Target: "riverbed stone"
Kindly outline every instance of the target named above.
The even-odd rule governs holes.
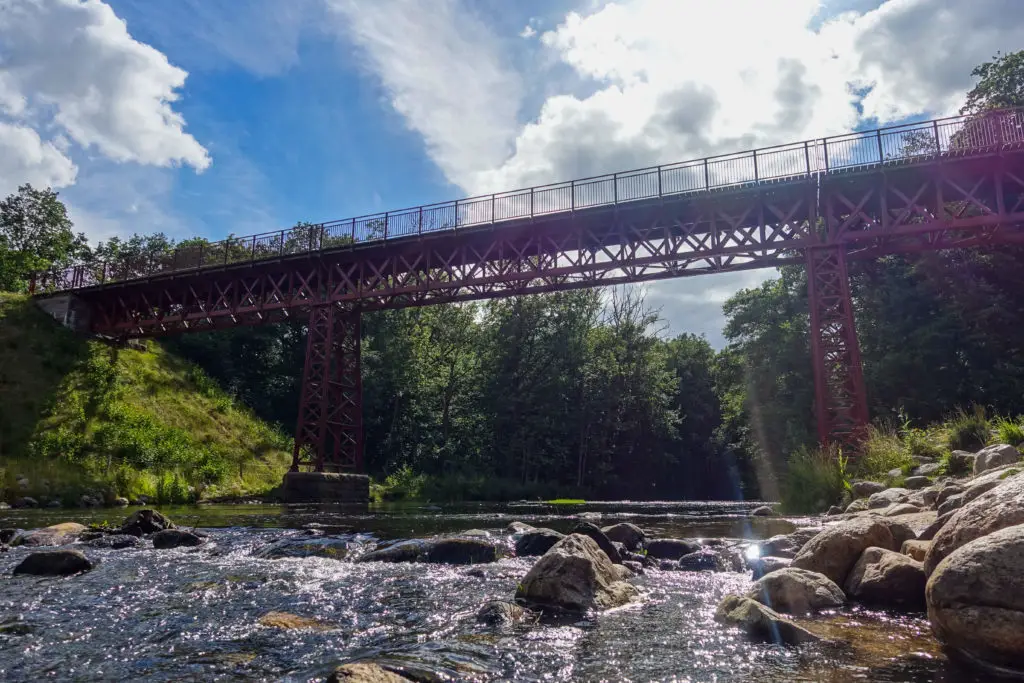
[[[835,516],[840,515],[844,513],[844,509],[841,507],[836,505],[832,505],[826,513],[826,516]]]
[[[52,546],[60,546],[76,542],[82,534],[86,533],[88,529],[84,525],[73,522],[65,522],[25,533],[13,540],[12,545],[22,545],[31,547]]]
[[[920,507],[907,503],[901,503],[890,506],[884,510],[884,516],[891,517],[918,513],[922,511]]]
[[[499,557],[498,547],[493,543],[483,539],[473,538],[443,538],[435,541],[429,545],[422,561],[429,563],[462,565],[467,564],[480,564],[496,562]]]
[[[331,625],[318,619],[311,618],[280,611],[271,611],[259,618],[259,623],[264,626],[286,630],[294,630],[299,629],[323,631],[335,628]]]
[[[885,490],[887,487],[882,483],[871,481],[856,481],[851,484],[851,489],[852,495],[856,498],[866,498],[874,494]]]
[[[12,506],[17,509],[28,508],[35,508],[39,506],[39,502],[35,498],[28,496],[25,496],[14,499]]]
[[[535,528],[524,532],[516,539],[515,546],[515,554],[520,557],[543,555],[560,540],[566,536],[558,531],[547,528]]]
[[[139,537],[127,534],[111,534],[107,535],[103,535],[88,542],[89,547],[112,549],[121,549],[137,547],[141,544]]]
[[[1015,463],[1020,460],[1021,455],[1016,448],[1008,444],[996,444],[982,449],[975,454],[973,471],[976,476],[986,471]]]
[[[848,513],[856,513],[865,511],[869,509],[869,500],[866,498],[859,498],[854,500],[846,507],[845,512]]]
[[[654,539],[648,541],[646,548],[649,557],[657,559],[677,560],[683,556],[696,551],[700,549],[700,544],[694,540],[674,539]]]
[[[19,529],[9,528],[0,529],[0,544],[7,544],[11,542],[19,533]]]
[[[512,521],[506,526],[505,532],[512,535],[525,533],[533,530],[536,528],[520,521]]]
[[[935,520],[927,527],[917,535],[917,540],[928,541],[933,540],[938,531],[945,525],[952,516],[954,512],[949,512],[945,514],[938,514]]]
[[[934,504],[938,507],[947,500],[950,496],[962,493],[965,489],[965,487],[961,485],[953,483],[944,484],[939,491]]]
[[[977,498],[956,511],[946,523],[936,534],[924,563],[925,572],[930,576],[939,563],[958,548],[974,540],[1004,528],[1024,523],[1024,476],[1013,476],[1000,485]]]
[[[841,588],[823,574],[792,567],[786,567],[761,576],[745,596],[753,599],[779,612],[802,615],[816,611],[840,606],[844,603],[846,597]]]
[[[409,683],[410,679],[388,670],[372,662],[354,662],[338,666],[327,679],[327,683]]]
[[[615,607],[635,600],[640,592],[631,584],[620,579],[614,565],[593,539],[579,534],[572,534],[559,541],[536,562],[519,584],[516,594],[517,601],[541,607],[575,612]]]
[[[795,645],[820,641],[819,637],[776,612],[770,608],[750,598],[736,595],[726,595],[716,609],[715,620],[720,623],[738,627],[752,637],[762,641],[779,644]]]
[[[936,476],[940,471],[942,466],[938,463],[932,462],[928,462],[920,465],[913,470],[913,474],[917,476],[922,476],[929,477]]]
[[[129,504],[129,499],[122,497],[115,497],[113,500],[113,505],[116,507],[127,507]]]
[[[139,536],[151,534],[163,530],[176,528],[175,524],[161,513],[152,509],[142,509],[134,512],[126,518],[121,528],[121,533]]]
[[[610,526],[603,527],[602,531],[611,541],[622,543],[627,550],[634,552],[642,548],[646,539],[646,534],[641,528],[634,524],[626,522],[623,522]]]
[[[849,597],[871,605],[889,608],[913,611],[923,611],[926,578],[923,569],[922,563],[904,554],[883,548],[871,547],[864,551],[848,575],[845,585],[846,592]]]
[[[892,550],[898,549],[906,538],[913,538],[913,532],[903,525],[888,518],[872,516],[847,520],[824,530],[806,543],[794,559],[790,566],[823,574],[838,585],[843,585],[849,572],[857,561],[863,551],[869,547],[880,547]]]
[[[948,474],[955,476],[959,476],[973,472],[976,455],[970,452],[959,450],[953,450],[948,459],[947,464]]]
[[[68,576],[88,571],[94,568],[95,564],[80,551],[67,549],[33,552],[23,559],[15,568],[13,575]]]
[[[155,533],[152,537],[153,547],[156,549],[171,549],[181,547],[196,547],[202,545],[207,539],[195,533],[178,529],[165,529]]]
[[[995,667],[1007,667],[1024,674],[1024,571],[1024,525],[1015,525],[998,530],[964,544],[949,554],[936,566],[927,583],[926,594],[928,613],[934,633],[945,645],[973,662]]]
[[[904,487],[910,490],[915,490],[922,489],[930,485],[930,480],[927,476],[919,475],[914,475],[906,478],[904,482]]]
[[[904,502],[911,492],[905,488],[896,487],[894,488],[889,488],[871,495],[868,500],[869,509],[877,509]]]
[[[767,556],[757,558],[748,560],[748,564],[752,570],[752,579],[756,581],[767,574],[790,566],[793,559],[789,558]]]
[[[716,549],[708,547],[703,547],[696,551],[682,556],[677,562],[677,569],[684,571],[702,571],[723,572],[732,570],[732,566]]]
[[[754,516],[762,516],[767,517],[775,515],[775,511],[772,507],[767,505],[763,505],[754,509],[751,513]]]
[[[960,493],[949,496],[942,504],[937,506],[937,511],[940,516],[948,513],[952,513],[962,507],[964,503],[964,493]]]
[[[900,552],[919,562],[923,562],[928,550],[931,545],[931,541],[913,539],[904,541]]]
[[[509,626],[523,621],[529,614],[528,610],[512,602],[496,600],[483,605],[476,615],[476,621],[494,626]]]
[[[571,533],[585,535],[593,539],[598,545],[608,556],[611,561],[616,564],[621,564],[622,559],[618,550],[600,528],[589,522],[579,522],[573,529]]]
[[[348,556],[350,550],[348,539],[325,536],[312,536],[302,535],[288,537],[272,543],[260,549],[254,554],[258,557],[269,559],[312,557],[321,557],[340,560]]]

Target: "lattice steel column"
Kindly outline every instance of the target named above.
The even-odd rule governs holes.
[[[814,367],[816,408],[819,440],[823,443],[830,442],[851,443],[857,441],[868,422],[867,401],[859,348],[856,332],[844,248],[840,246],[809,247],[806,251],[809,292],[811,345]]]
[[[363,467],[363,441],[361,399],[360,346],[360,314],[329,305],[313,307],[310,312],[307,347],[299,412],[291,471],[309,468],[314,471],[361,472]]]

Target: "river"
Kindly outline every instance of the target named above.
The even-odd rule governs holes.
[[[259,548],[313,525],[324,533],[345,535],[353,546],[478,528],[500,537],[513,519],[568,532],[581,516],[602,525],[628,520],[661,537],[765,538],[815,521],[750,517],[750,503],[610,503],[565,507],[536,504],[432,506],[420,505],[388,506],[365,513],[258,505],[230,505],[160,508],[181,526],[199,526],[209,533],[211,542],[197,549],[83,549],[101,564],[91,572],[67,579],[11,577],[11,570],[29,549],[15,548],[0,555],[0,681],[126,681],[321,681],[336,665],[358,658],[399,665],[427,680],[781,682],[786,681],[956,683],[983,681],[944,658],[923,615],[898,616],[852,607],[813,621],[841,644],[790,648],[749,643],[739,632],[714,623],[714,608],[725,593],[746,591],[750,574],[649,571],[634,580],[644,593],[640,603],[588,617],[497,629],[476,622],[474,614],[487,599],[509,599],[535,558],[511,558],[477,568],[420,564],[355,563],[327,558],[262,559],[254,554]],[[120,524],[126,510],[8,510],[0,512],[0,527],[34,528],[65,521]],[[291,630],[260,625],[260,617],[275,610],[318,620],[318,628]]]

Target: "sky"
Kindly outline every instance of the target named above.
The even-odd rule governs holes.
[[[213,239],[279,229],[301,221],[324,221],[955,113],[972,83],[971,69],[996,54],[1024,48],[1024,1],[1010,0],[342,0],[0,0],[0,197],[26,182],[59,190],[75,223],[93,241],[159,231],[177,239],[200,235]],[[766,270],[663,281],[647,286],[648,303],[660,309],[672,333],[703,333],[715,347],[723,346],[721,305],[732,293],[775,275]]]

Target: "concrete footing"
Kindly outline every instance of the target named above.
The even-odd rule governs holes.
[[[347,473],[300,472],[288,472],[284,477],[282,490],[285,503],[330,503],[366,505],[369,501],[369,477],[366,475]]]

